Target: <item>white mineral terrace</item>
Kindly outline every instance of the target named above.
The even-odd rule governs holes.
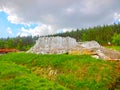
[[[77,41],[73,38],[67,37],[40,37],[36,42],[36,44],[28,51],[29,53],[44,54],[57,54],[70,53],[68,52],[72,53],[77,51],[79,55],[80,54],[89,54],[93,55],[91,54],[97,54],[92,57],[95,57],[100,58],[106,60],[119,60],[120,58],[120,52],[119,52],[112,50],[106,48],[101,46],[100,44],[95,41],[81,42],[75,42]],[[87,53],[86,52],[87,50]]]
[[[36,42],[36,44],[27,52],[31,52],[41,54],[46,54],[49,53],[47,54],[60,53],[65,53],[69,50],[77,45],[77,43],[75,39],[68,37],[40,37]]]

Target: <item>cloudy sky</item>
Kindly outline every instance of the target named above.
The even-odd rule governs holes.
[[[111,24],[120,22],[120,0],[75,0],[0,0],[0,37],[14,37],[19,35],[20,36],[25,36],[30,35],[34,36],[39,35],[44,35],[57,33],[62,32],[69,31],[73,29],[80,28],[84,28],[96,26],[98,25]]]

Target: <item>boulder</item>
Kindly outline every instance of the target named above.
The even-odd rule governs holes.
[[[41,54],[61,54],[66,53],[74,55],[80,55],[85,54],[93,56],[91,57],[99,58],[105,60],[116,60],[120,59],[120,52],[113,50],[111,50],[101,46],[98,42],[94,41],[80,42],[75,42],[77,41],[73,38],[67,37],[40,37],[36,42],[36,43],[28,52],[32,53]]]
[[[40,37],[36,42],[36,44],[27,52],[30,52],[40,54],[58,54],[67,53],[68,51],[69,50],[77,45],[77,43],[75,39],[74,38],[66,37]]]
[[[119,60],[120,58],[120,52],[116,51],[117,50],[112,50],[104,47],[100,47],[102,48],[99,48],[100,52],[104,54],[104,56],[108,57],[110,58],[106,60]],[[98,52],[98,54],[99,54],[99,53]],[[104,59],[104,58],[103,57],[103,59]]]
[[[100,48],[101,47],[98,42],[94,41],[88,41],[86,42],[82,42],[80,45],[85,48],[88,49]]]

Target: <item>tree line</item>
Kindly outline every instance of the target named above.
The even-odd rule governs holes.
[[[25,51],[31,48],[35,43],[35,41],[39,38],[37,37],[28,36],[26,37],[18,37],[20,36],[13,38],[8,38],[10,37],[6,38],[0,38],[0,48],[9,48],[7,49],[12,48],[17,49],[23,51]]]
[[[87,41],[94,40],[98,42],[103,45],[107,45],[108,43],[112,43],[113,39],[113,37],[114,37],[119,34],[120,34],[120,24],[113,24],[115,25],[110,25],[98,26],[91,28],[84,29],[80,29],[74,30],[70,32],[61,33],[53,35],[51,36],[60,36],[65,37],[69,36],[75,38],[78,42],[83,41]]]
[[[60,33],[52,35],[48,35],[48,37],[51,36],[60,36],[65,37],[69,36],[75,38],[78,42],[83,41],[87,41],[94,40],[98,42],[102,45],[107,45],[108,43],[108,42],[116,45],[120,45],[120,24],[113,24],[115,25],[111,25],[97,26],[92,28],[82,29],[77,29],[70,32]],[[30,36],[24,37],[18,37],[20,36],[13,38],[0,38],[0,48],[14,48],[20,50],[24,50],[24,51],[28,50],[34,45],[36,41],[39,37],[38,36],[34,37]]]

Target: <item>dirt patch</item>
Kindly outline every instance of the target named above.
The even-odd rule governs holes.
[[[36,67],[38,66],[34,67],[31,69],[33,73],[37,75],[37,76],[41,76],[45,78],[49,78],[47,79],[54,81],[56,78],[57,74],[57,70],[56,70],[51,67],[44,68],[40,67]]]
[[[111,60],[110,62],[114,62],[116,64],[115,68],[115,72],[117,73],[113,74],[114,77],[117,77],[115,81],[116,82],[113,82],[110,86],[109,90],[120,90],[120,61]]]

